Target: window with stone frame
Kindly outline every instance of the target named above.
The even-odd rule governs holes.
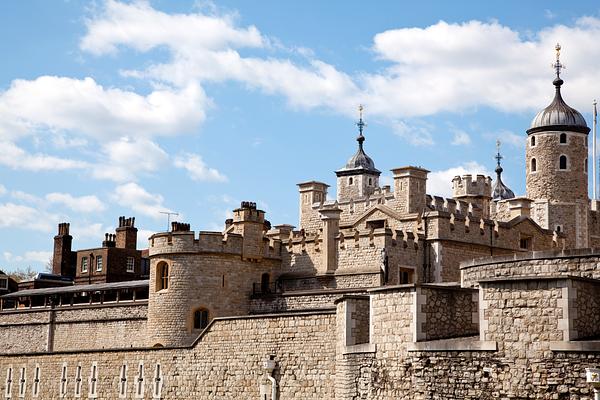
[[[165,262],[160,262],[157,267],[156,274],[156,291],[164,290],[168,289],[169,283],[169,265]]]
[[[5,385],[5,397],[8,398],[12,397],[13,377],[13,370],[12,366],[8,366],[7,371]]]
[[[81,260],[81,272],[83,273],[87,273],[88,271],[88,258],[87,256],[83,256]]]
[[[23,398],[24,396],[25,398],[26,388],[26,367],[21,367],[20,371],[19,384],[19,397]]]
[[[101,272],[103,269],[103,258],[100,254],[99,256],[96,256],[96,270],[97,272]]]
[[[138,368],[138,374],[136,380],[136,387],[135,398],[139,398],[143,399],[144,397],[144,366],[143,362],[140,362]]]
[[[559,158],[559,169],[562,170],[567,170],[568,168],[568,160],[566,155],[561,155]]]
[[[65,397],[67,394],[67,382],[68,384],[67,377],[67,371],[68,373],[67,367],[68,369],[67,363],[63,363],[62,367],[60,384],[60,388],[59,392],[60,396]]]
[[[209,318],[209,313],[207,309],[201,308],[196,310],[195,309],[193,316],[193,328],[196,329],[204,329],[208,326]]]
[[[127,257],[126,271],[129,273],[134,273],[135,271],[135,258],[130,256],[131,257]]]
[[[531,147],[535,147],[536,145],[536,138],[537,137],[533,136],[531,138],[530,145],[531,143]]]
[[[159,399],[161,398],[163,382],[163,376],[161,366],[158,362],[155,367],[153,383],[153,399]]]
[[[127,375],[127,364],[123,364],[120,371],[119,378],[119,398],[126,398],[127,392],[127,382],[128,384]]]
[[[98,393],[98,369],[97,362],[93,362],[91,367],[90,374],[89,383],[88,381],[89,386],[89,390],[88,397],[91,398],[96,398]]]
[[[530,167],[531,172],[536,172],[537,170],[537,162],[535,158],[532,158],[530,162],[531,166]]]
[[[562,144],[567,144],[567,134],[565,133],[561,133],[559,137],[559,143]]]
[[[41,370],[39,365],[36,365],[34,371],[34,378],[33,382],[32,393],[33,397],[38,397],[40,392],[40,380]]]
[[[81,397],[82,387],[82,367],[80,363],[76,368],[75,383],[75,397],[77,398]]]

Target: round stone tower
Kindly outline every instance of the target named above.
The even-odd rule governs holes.
[[[527,197],[534,200],[533,217],[542,227],[559,231],[566,235],[566,246],[571,247],[587,247],[587,216],[589,207],[588,190],[587,184],[588,180],[588,137],[589,129],[583,116],[576,110],[567,105],[561,96],[561,87],[564,82],[560,77],[561,65],[559,58],[561,45],[556,45],[557,54],[555,63],[556,77],[553,82],[555,89],[555,95],[552,103],[536,115],[527,131],[526,160],[526,183]]]

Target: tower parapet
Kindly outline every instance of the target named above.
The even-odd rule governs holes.
[[[394,184],[394,195],[397,201],[397,209],[401,214],[418,213],[422,212],[426,204],[426,182],[429,171],[420,167],[406,166],[407,167],[396,168],[391,170],[393,174]]]
[[[489,217],[489,212],[491,196],[491,178],[480,174],[476,175],[474,179],[472,175],[468,174],[464,174],[466,175],[454,177],[452,181],[453,195],[454,199],[470,203],[477,209],[481,210],[481,215],[484,219]]]

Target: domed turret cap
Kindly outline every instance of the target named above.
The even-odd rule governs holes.
[[[497,162],[497,166],[495,170],[497,177],[496,181],[493,188],[492,200],[503,200],[510,199],[515,197],[514,192],[503,183],[501,176],[503,169],[501,166],[500,161],[503,158],[500,154],[499,147],[500,149],[500,141],[497,141],[497,149],[498,149],[496,157]]]
[[[528,134],[545,131],[561,130],[577,132],[588,134],[590,130],[583,116],[576,110],[566,104],[561,95],[561,87],[564,82],[560,77],[560,70],[564,67],[560,62],[559,58],[560,52],[560,44],[556,45],[557,57],[554,66],[556,70],[556,77],[553,82],[555,89],[555,96],[551,104],[539,112],[532,121],[530,127],[527,131]]]
[[[359,146],[357,151],[347,162],[345,166],[335,172],[338,177],[340,176],[361,174],[365,173],[379,176],[382,172],[375,168],[374,162],[364,151],[363,145],[365,138],[363,135],[363,130],[366,124],[362,121],[362,105],[359,109],[361,112],[361,116],[357,124],[359,128],[359,135],[356,140],[357,140]]]

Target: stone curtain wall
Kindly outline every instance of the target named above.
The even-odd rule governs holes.
[[[114,350],[30,355],[0,356],[0,394],[5,397],[7,369],[13,367],[13,382],[12,399],[18,398],[20,368],[26,367],[25,399],[33,398],[34,371],[37,364],[40,368],[40,398],[45,400],[64,398],[59,393],[63,363],[67,365],[66,398],[75,398],[75,373],[78,365],[82,367],[81,398],[93,397],[101,400],[117,400],[122,365],[127,364],[127,399],[137,398],[135,394],[140,362],[144,364],[144,395],[139,398],[152,399],[156,365],[160,364],[162,386],[161,399],[259,399],[259,378],[263,374],[262,363],[267,356],[274,355],[277,365],[275,376],[279,385],[279,395],[281,399],[334,399],[335,349],[335,315],[330,313],[255,318],[236,318],[215,320],[193,348],[132,350]],[[97,396],[89,396],[91,368],[93,362],[97,363]]]
[[[419,303],[417,311],[417,321],[420,325],[420,329],[424,340],[432,340],[456,337],[477,335],[479,333],[477,316],[478,310],[478,295],[477,291],[461,289],[462,288],[449,288],[428,286],[417,288],[417,295],[423,296],[424,303]]]
[[[571,290],[570,298],[572,307],[576,310],[575,314],[571,316],[572,320],[572,328],[576,336],[572,339],[586,339],[596,337],[600,334],[600,282],[584,280],[570,280],[571,284],[570,290]]]
[[[49,347],[55,350],[68,350],[139,347],[143,345],[147,319],[147,303],[143,301],[136,304],[122,305],[84,306],[62,307],[54,309],[54,322],[50,328],[50,309],[7,311],[0,313],[0,343],[4,353],[39,352],[46,351]],[[52,344],[48,345],[49,329],[53,331],[51,336]]]
[[[495,278],[504,278],[522,276],[576,276],[595,279],[600,279],[600,249],[581,249],[579,250],[551,251],[523,253],[519,253],[509,256],[486,258],[478,259],[461,263],[461,286],[466,287],[476,287],[478,281]]]

